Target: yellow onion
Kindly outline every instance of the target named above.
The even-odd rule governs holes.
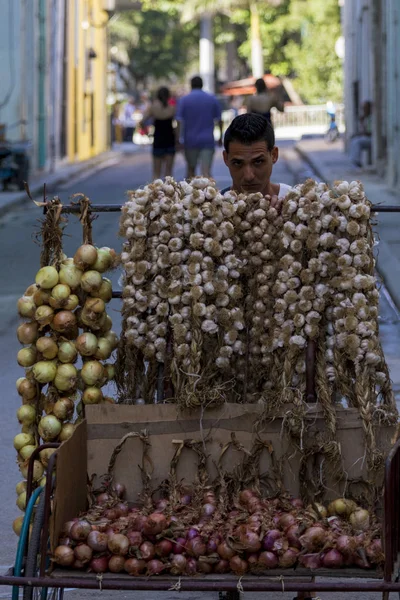
[[[22,377],[17,380],[16,385],[17,391],[20,396],[27,400],[33,400],[37,395],[37,385],[35,381],[25,377]]]
[[[102,283],[102,279],[101,275],[98,271],[94,270],[90,270],[83,273],[81,280],[81,286],[84,291],[88,293],[92,293],[100,289]]]
[[[111,331],[113,323],[112,322],[111,318],[107,313],[103,324],[101,328],[101,331],[103,335],[104,338],[105,336],[105,334]]]
[[[59,274],[59,279],[60,283],[66,284],[73,290],[79,287],[81,279],[83,272],[73,264],[62,264]]]
[[[45,358],[50,360],[55,358],[58,353],[58,345],[53,338],[45,336],[41,336],[36,342],[36,348],[43,356]]]
[[[62,265],[74,265],[74,261],[72,257],[68,257],[65,253],[63,253],[62,258]]]
[[[64,284],[57,284],[52,290],[49,302],[52,307],[57,309],[64,307],[71,293],[71,289],[68,285]]]
[[[26,499],[27,495],[26,492],[22,492],[18,497],[16,501],[16,503],[18,507],[21,511],[24,511],[26,508]]]
[[[59,343],[58,354],[58,359],[63,363],[72,363],[76,361],[78,354],[76,347],[75,342],[71,340],[64,340]]]
[[[355,532],[365,532],[369,530],[370,526],[370,516],[367,510],[358,507],[355,511],[350,514],[349,520]]]
[[[96,315],[101,315],[105,310],[105,305],[104,301],[100,298],[96,297],[89,297],[86,301],[84,307],[85,310],[92,312]]]
[[[31,296],[22,296],[17,303],[17,307],[19,315],[24,318],[31,318],[35,316],[36,306]]]
[[[40,324],[41,328],[45,327],[45,326],[50,324],[52,321],[54,316],[54,312],[53,308],[47,305],[43,305],[38,307],[37,308],[34,315],[37,322]]]
[[[45,468],[47,468],[49,459],[50,459],[51,455],[55,453],[57,449],[53,448],[47,448],[39,452],[40,461]]]
[[[101,389],[94,387],[90,386],[92,387],[87,387],[84,391],[82,396],[82,400],[83,404],[87,405],[90,404],[96,404],[100,403],[103,399],[103,395]]]
[[[39,434],[41,438],[45,441],[49,441],[53,440],[57,438],[61,430],[62,425],[60,421],[53,415],[48,415],[41,418],[38,428]]]
[[[54,379],[54,384],[57,389],[61,391],[67,391],[75,389],[77,382],[77,370],[74,365],[68,363],[58,365],[56,375]]]
[[[349,515],[351,511],[349,505],[345,499],[343,498],[337,498],[328,505],[328,513],[331,517],[331,515],[343,516],[347,516]]]
[[[27,425],[31,425],[35,423],[36,417],[36,410],[34,406],[27,404],[21,406],[17,411],[17,418],[20,424]]]
[[[25,291],[24,296],[33,296],[34,294],[38,289],[37,285],[35,284],[31,284]]]
[[[21,433],[25,434],[34,435],[34,429],[32,425],[22,425],[21,428]]]
[[[46,475],[44,475],[37,484],[41,487],[45,487],[46,483]]]
[[[37,307],[47,304],[49,304],[50,299],[50,295],[49,291],[44,290],[40,289],[36,289],[38,290],[34,293],[33,298],[34,302]]]
[[[59,279],[59,275],[57,271],[54,267],[50,266],[46,266],[41,268],[36,274],[35,281],[38,286],[43,289],[50,289],[54,287],[58,283]]]
[[[107,379],[109,381],[113,380],[115,377],[115,364],[111,363],[108,363],[104,365],[104,367]]]
[[[17,434],[14,438],[14,447],[18,452],[25,446],[29,445],[33,445],[35,442],[34,436],[31,434],[23,433],[19,433],[21,434]]]
[[[83,364],[81,371],[81,375],[82,379],[86,385],[91,386],[95,386],[101,384],[104,378],[104,367],[100,362],[96,361],[88,361]]]
[[[110,269],[113,265],[113,257],[111,253],[110,254],[110,249],[106,247],[101,248],[97,249],[97,259],[93,266],[93,269],[101,273],[102,273]]]
[[[19,453],[20,457],[25,461],[25,460],[29,460],[33,452],[36,450],[37,446],[35,445],[27,445],[22,448]]]
[[[85,332],[79,336],[76,340],[76,347],[79,352],[82,356],[90,356],[94,355],[97,349],[98,343],[97,337],[93,333]]]
[[[81,320],[84,326],[88,327],[95,331],[99,331],[103,328],[106,318],[106,313],[104,312],[100,314],[96,314],[93,312],[88,310],[84,307],[81,314]]]
[[[38,324],[34,321],[23,323],[17,328],[17,335],[18,341],[22,344],[32,344],[37,339],[38,333]]]
[[[102,283],[100,288],[96,293],[95,291],[95,296],[101,299],[106,303],[108,303],[112,298],[112,285],[110,280],[106,278],[102,277]]]
[[[34,346],[29,347],[20,349],[17,354],[17,361],[19,365],[25,368],[31,367],[35,364],[37,357],[37,352]]]
[[[71,437],[74,432],[75,426],[74,424],[70,423],[65,423],[62,428],[59,437],[60,441],[65,441]]]
[[[75,294],[71,294],[67,299],[65,302],[64,309],[67,310],[72,311],[76,309],[79,304],[79,299],[77,295]]]
[[[39,361],[34,365],[32,369],[34,377],[40,383],[48,383],[54,380],[57,370],[57,366],[55,362],[51,361]]]
[[[52,327],[54,330],[60,333],[67,333],[72,331],[76,326],[76,318],[74,314],[70,311],[63,310],[55,314],[52,325]]]
[[[53,407],[53,413],[59,420],[63,421],[72,416],[74,409],[74,402],[70,398],[64,397],[56,401]]]
[[[119,340],[117,334],[113,331],[107,331],[109,332],[105,333],[103,337],[111,343],[113,349],[115,349],[118,345]]]
[[[39,460],[35,460],[34,462],[33,469],[33,477],[34,481],[38,481],[42,478],[44,471],[44,470],[43,466]],[[23,462],[19,464],[21,474],[25,478],[27,478],[29,462],[28,460]]]
[[[97,249],[93,245],[89,244],[82,244],[77,250],[74,256],[73,260],[75,265],[79,268],[83,270],[87,269],[87,268],[92,266],[96,263],[97,257]]]
[[[27,489],[27,481],[24,480],[17,483],[16,488],[16,494],[19,495],[24,491],[28,490]]]
[[[14,533],[19,537],[20,535],[24,519],[24,517],[22,516],[20,516],[15,519],[14,520],[12,526]]]
[[[113,349],[111,344],[106,338],[102,337],[101,337],[99,338],[98,339],[98,347],[94,356],[97,360],[106,360],[111,356]]]

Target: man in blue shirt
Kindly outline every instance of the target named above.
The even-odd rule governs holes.
[[[183,129],[183,147],[187,164],[187,178],[195,177],[198,162],[201,166],[201,176],[210,177],[215,144],[214,137],[214,124],[218,121],[220,132],[219,146],[222,146],[222,125],[221,108],[216,98],[202,90],[203,84],[201,77],[197,76],[191,79],[191,92],[179,101],[176,117],[178,125],[177,136],[180,140],[181,128]]]

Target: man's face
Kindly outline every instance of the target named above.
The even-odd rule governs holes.
[[[260,141],[247,145],[233,140],[229,145],[229,151],[223,153],[224,161],[230,172],[233,183],[233,189],[238,192],[254,193],[259,192],[265,194],[269,194],[270,179],[272,171],[273,165],[278,159],[278,149],[275,145],[272,150],[268,150],[267,146],[265,141]]]

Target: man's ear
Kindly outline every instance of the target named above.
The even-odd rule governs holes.
[[[274,165],[278,160],[279,156],[279,150],[277,146],[274,146],[271,152],[272,157],[272,161]]]
[[[228,166],[228,155],[225,149],[223,152],[223,159],[226,166]]]

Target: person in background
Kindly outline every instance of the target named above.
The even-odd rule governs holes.
[[[214,130],[214,124],[218,122],[220,133],[219,145],[222,145],[223,127],[221,113],[221,108],[215,96],[202,91],[203,83],[201,77],[197,76],[191,79],[191,92],[179,100],[176,117],[177,121],[177,139],[179,140],[183,127],[183,147],[187,164],[187,178],[195,177],[197,167],[200,161],[200,173],[206,177],[211,177],[211,167],[215,149]]]
[[[271,108],[273,107],[277,108],[280,112],[284,112],[284,104],[277,94],[269,91],[265,82],[261,77],[255,81],[256,94],[247,99],[246,103],[247,112],[260,114],[266,118],[271,122]]]
[[[124,108],[123,118],[124,128],[124,141],[133,142],[133,135],[136,125],[136,121],[134,115],[136,110],[134,98],[130,97]]]
[[[153,143],[153,179],[159,179],[162,175],[162,171],[164,171],[164,176],[172,175],[176,144],[175,131],[173,125],[173,121],[175,114],[175,106],[170,104],[170,90],[166,87],[160,87],[157,92],[156,97],[143,115],[143,121],[152,119],[154,124]]]
[[[359,131],[351,137],[350,141],[349,152],[351,161],[356,167],[361,168],[362,166],[361,159],[362,151],[367,150],[370,154],[372,146],[372,140],[371,135],[372,125],[371,121],[372,105],[371,101],[366,101],[362,103],[361,114],[359,119],[360,123]]]

